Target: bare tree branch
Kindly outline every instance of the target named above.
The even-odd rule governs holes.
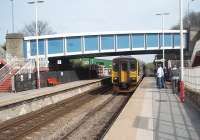
[[[189,15],[184,17],[183,20],[184,29],[187,29],[189,27],[200,29],[200,12],[193,12],[189,14]],[[173,25],[172,29],[179,29],[180,24],[178,24],[174,26]]]
[[[47,22],[42,21],[38,21],[38,35],[44,35],[51,34],[55,33],[52,29]],[[24,34],[26,36],[34,36],[35,34],[35,24],[37,23],[33,22],[31,23],[24,26],[24,27],[20,32]]]

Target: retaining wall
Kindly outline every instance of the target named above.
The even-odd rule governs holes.
[[[104,84],[106,80],[105,79],[103,80],[98,80],[95,82],[90,83],[83,85],[77,87],[75,86],[71,88],[66,89],[59,88],[59,90],[55,91],[53,88],[48,91],[48,93],[39,93],[36,95],[35,93],[34,95],[28,94],[28,97],[22,97],[21,101],[17,101],[15,100],[17,99],[13,98],[14,101],[10,101],[14,103],[3,104],[5,105],[0,104],[0,122],[5,121],[9,119],[14,118],[27,113],[38,110],[49,105],[54,104],[58,102],[71,97],[93,89],[97,88],[103,85],[103,82]],[[24,98],[29,98],[27,99],[22,99]]]

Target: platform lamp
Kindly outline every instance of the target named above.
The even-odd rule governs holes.
[[[158,13],[155,15],[160,16],[161,16],[162,28],[162,40],[163,54],[163,70],[165,67],[165,49],[164,46],[165,46],[164,42],[165,44],[164,39],[164,16],[171,14],[169,13]]]
[[[39,55],[38,40],[38,3],[42,3],[45,1],[41,0],[36,0],[28,2],[28,4],[34,4],[35,6],[35,30],[36,44],[36,61],[37,75],[37,88],[40,88],[40,70],[39,66],[40,62],[39,63],[40,59],[39,61]]]
[[[12,8],[12,31],[14,34],[14,0],[10,0],[12,5],[11,4]]]
[[[181,68],[181,74],[180,89],[180,94],[179,98],[180,96],[180,101],[183,102],[184,102],[185,98],[184,89],[184,56],[183,43],[184,45],[183,38],[183,26],[182,11],[182,0],[179,0],[179,8],[180,24],[180,52]]]

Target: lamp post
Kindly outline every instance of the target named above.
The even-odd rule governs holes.
[[[162,40],[163,54],[163,70],[165,67],[165,49],[164,46],[165,46],[164,42],[165,44],[164,39],[164,17],[165,15],[169,15],[169,13],[158,13],[155,15],[160,16],[161,16],[162,24]]]
[[[12,5],[12,31],[14,34],[14,0],[10,0]]]
[[[45,1],[39,0],[35,0],[27,3],[30,4],[34,4],[35,6],[35,30],[36,44],[36,61],[37,75],[37,88],[40,88],[40,75],[39,62],[40,64],[39,59],[39,55],[38,40],[38,3],[42,3]]]
[[[196,0],[188,0],[187,1],[187,23],[189,28],[190,26],[190,22],[189,18],[190,10],[190,1],[192,2]]]
[[[179,0],[179,6],[180,22],[180,52],[181,68],[181,74],[180,89],[180,97],[179,95],[181,102],[184,102],[185,98],[184,91],[184,57],[183,46],[184,42],[183,41],[183,27],[182,12],[182,0]]]

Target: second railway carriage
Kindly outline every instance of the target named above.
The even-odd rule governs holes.
[[[129,92],[133,91],[135,85],[143,78],[144,74],[144,67],[143,63],[140,62],[136,59],[132,57],[118,57],[114,59],[113,58],[112,69],[112,76],[113,90],[116,92]]]

